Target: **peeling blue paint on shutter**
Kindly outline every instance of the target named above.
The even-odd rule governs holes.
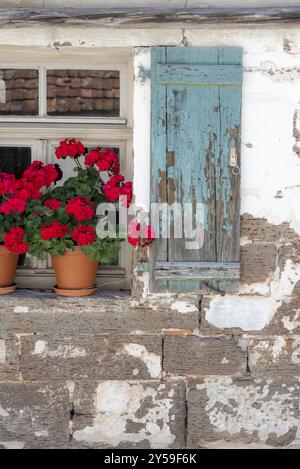
[[[188,245],[185,239],[174,238],[174,231],[177,227],[172,212],[170,216],[170,230],[171,236],[167,239],[158,239],[151,249],[151,287],[153,291],[199,291],[205,286],[221,291],[235,291],[239,280],[240,224],[240,138],[242,76],[242,48],[233,48],[155,47],[152,51],[151,79],[152,83],[152,137],[151,160],[151,203],[190,204],[195,208],[198,202],[204,205],[204,243],[200,247]],[[234,175],[232,165],[236,165],[235,171]],[[197,220],[193,219],[194,228]]]

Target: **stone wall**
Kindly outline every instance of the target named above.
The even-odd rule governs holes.
[[[69,299],[58,299],[52,294],[18,292],[0,302],[0,448],[144,448],[299,447],[299,370],[300,338],[290,330],[294,315],[295,304],[300,301],[300,290],[294,292],[283,313],[279,308],[274,318],[274,326],[258,334],[255,328],[246,332],[241,328],[221,328],[211,325],[205,317],[211,299],[194,295],[136,300],[126,295],[104,295],[83,300]],[[282,314],[288,319],[282,323]]]

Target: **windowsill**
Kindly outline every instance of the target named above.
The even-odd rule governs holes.
[[[55,275],[53,269],[32,269],[24,267],[18,268],[15,280],[19,288],[26,289],[42,289],[51,290],[55,284]],[[118,267],[111,267],[107,268],[103,267],[99,269],[97,274],[96,283],[99,288],[110,291],[128,290],[130,287],[130,279],[126,279],[126,273],[125,269]]]
[[[90,307],[95,303],[95,307],[100,300],[108,300],[112,299],[123,300],[127,300],[131,298],[131,291],[116,291],[116,292],[105,290],[98,290],[94,295],[83,297],[63,297],[56,295],[52,289],[28,289],[18,288],[16,291],[9,295],[4,296],[0,296],[0,301],[7,301],[16,302],[16,304],[21,301],[23,305],[24,301],[36,302],[54,300],[59,303],[60,302],[75,302],[80,304],[88,302]]]

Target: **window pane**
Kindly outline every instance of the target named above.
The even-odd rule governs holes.
[[[18,179],[22,175],[24,171],[31,163],[31,147],[18,147],[0,146],[0,172],[5,173],[14,174]]]
[[[48,115],[59,116],[110,116],[115,117],[120,115],[120,75],[118,71],[78,70],[48,70],[47,75],[47,105]]]
[[[39,83],[38,70],[10,69],[0,69],[0,115],[38,115],[39,109]]]
[[[24,171],[31,163],[31,147],[16,147],[0,146],[0,171],[5,173],[14,174],[18,179],[22,175]],[[20,255],[19,257],[18,266],[32,267],[32,258],[28,255]]]

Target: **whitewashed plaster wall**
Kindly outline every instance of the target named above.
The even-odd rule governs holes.
[[[150,166],[150,80],[141,81],[138,74],[141,67],[150,68],[150,46],[157,45],[242,47],[244,51],[244,73],[242,123],[242,201],[241,214],[247,213],[256,218],[262,218],[274,226],[286,221],[296,234],[300,235],[300,159],[295,150],[296,141],[295,137],[296,127],[300,130],[300,28],[287,26],[280,29],[273,27],[228,27],[186,29],[112,30],[62,28],[0,29],[0,47],[5,46],[6,51],[19,46],[36,46],[54,48],[59,53],[65,46],[77,48],[124,47],[135,48],[134,68],[135,72],[134,93],[134,179],[136,204],[144,209],[149,208]],[[295,285],[300,279],[300,260],[287,262],[283,271],[277,271],[267,284],[243,285],[239,296],[228,295],[214,299],[207,313],[207,320],[218,327],[239,327],[245,330],[260,330],[270,321],[287,296],[291,294]],[[145,292],[147,292],[147,278],[145,278]],[[246,245],[248,239],[241,240]]]

